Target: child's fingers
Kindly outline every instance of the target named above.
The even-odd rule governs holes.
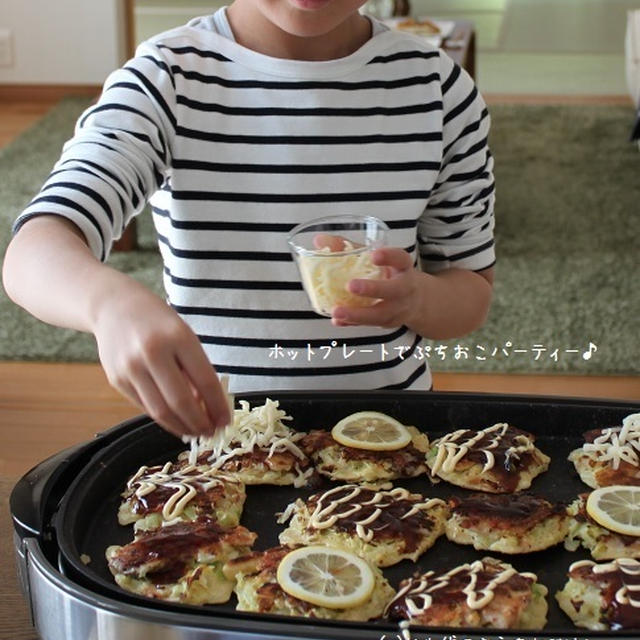
[[[140,399],[145,410],[150,416],[164,428],[176,435],[197,435],[170,407],[163,394],[156,384],[149,372],[144,371],[137,374],[132,381],[136,394]]]
[[[413,260],[410,254],[406,251],[402,249],[389,247],[375,249],[372,254],[372,262],[378,266],[385,266],[400,272],[408,270],[413,268]]]
[[[332,252],[338,252],[344,250],[344,240],[342,237],[324,233],[318,233],[313,238],[314,247],[319,250],[327,248]]]
[[[228,401],[214,368],[208,360],[200,344],[196,342],[190,350],[183,350],[180,354],[180,364],[197,393],[198,399],[204,405],[209,421],[208,429],[202,433],[210,433],[217,428],[223,427],[230,423],[231,417]]]
[[[396,314],[394,313],[393,306],[383,302],[381,302],[369,307],[337,307],[333,310],[332,317],[332,322],[334,326],[340,326],[361,325],[366,326],[389,327],[400,326],[402,323],[396,320]]]
[[[160,394],[170,413],[171,419],[174,423],[176,417],[186,428],[185,434],[199,435],[212,432],[214,427],[208,414],[193,393],[190,379],[180,365],[177,358],[171,350],[159,356],[156,361],[150,363],[151,374]]]
[[[408,289],[400,279],[396,278],[382,280],[380,279],[352,279],[347,285],[349,292],[360,296],[386,300],[394,300],[401,299],[408,295]]]

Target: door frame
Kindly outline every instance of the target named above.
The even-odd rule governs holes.
[[[135,0],[123,0],[123,11],[125,47],[125,53],[128,60],[134,55],[136,46],[135,39]]]

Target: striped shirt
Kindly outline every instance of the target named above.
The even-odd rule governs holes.
[[[164,281],[168,302],[195,331],[217,372],[229,374],[232,391],[295,389],[429,389],[431,382],[424,340],[407,328],[337,327],[312,311],[286,244],[287,233],[297,224],[313,218],[337,214],[374,215],[390,226],[389,245],[404,248],[427,273],[453,267],[480,271],[493,265],[493,162],[487,144],[490,116],[470,77],[444,53],[415,36],[393,31],[376,22],[373,37],[349,57],[323,62],[277,59],[243,48],[232,39],[224,10],[143,42],[132,60],[108,77],[100,100],[83,114],[45,186],[16,221],[16,230],[27,218],[49,212],[67,217],[82,230],[93,253],[103,261],[127,224],[150,201],[164,266]]]

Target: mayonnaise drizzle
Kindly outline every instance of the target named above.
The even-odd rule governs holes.
[[[217,485],[221,485],[225,482],[239,482],[233,478],[220,474],[217,470],[209,469],[197,471],[197,466],[190,465],[171,471],[172,463],[168,462],[159,470],[151,470],[146,466],[141,467],[138,471],[127,483],[127,488],[134,491],[136,497],[141,498],[162,487],[175,490],[165,503],[162,510],[162,516],[164,520],[174,520],[180,516],[188,504],[197,494],[200,487],[205,492]]]
[[[591,567],[591,572],[595,575],[611,573],[620,573],[623,585],[615,594],[615,598],[618,603],[622,605],[626,605],[636,608],[640,608],[640,561],[630,558],[619,558],[607,563],[598,564],[590,560],[583,560],[575,562],[569,567],[569,572],[585,567]],[[629,583],[626,582],[625,578],[630,578]]]
[[[613,469],[617,469],[622,461],[636,467],[640,467],[640,413],[627,415],[623,420],[621,427],[613,427],[602,429],[601,435],[597,436],[592,443],[585,443],[582,448],[586,452],[593,453],[598,460],[611,462]]]
[[[399,487],[388,491],[376,491],[371,498],[357,502],[358,496],[364,492],[363,488],[357,485],[341,485],[318,495],[315,508],[310,517],[309,525],[316,529],[325,529],[330,527],[340,520],[350,518],[355,514],[367,507],[376,506],[371,513],[364,514],[362,519],[354,521],[357,536],[367,542],[371,541],[376,531],[371,527],[380,517],[385,509],[397,505],[397,500],[408,500],[412,503],[400,518],[405,519],[423,511],[427,511],[438,505],[445,506],[445,501],[438,499],[430,499],[426,501],[419,501],[417,494],[411,494],[408,490]],[[352,506],[342,511],[337,511],[341,505],[353,502]],[[290,517],[292,510],[286,509],[283,515],[284,521]],[[330,497],[347,490],[344,496],[336,498]]]
[[[452,577],[465,572],[468,577],[468,582],[462,590],[466,597],[466,603],[468,607],[474,610],[482,609],[494,599],[496,586],[505,582],[518,573],[514,568],[500,563],[501,568],[492,579],[483,588],[478,590],[478,577],[482,571],[486,571],[485,563],[480,559],[470,564],[461,565],[444,574],[436,575],[434,571],[429,571],[419,578],[407,582],[398,592],[393,600],[387,607],[387,612],[393,604],[404,597],[409,615],[415,617],[424,614],[433,604],[433,594],[449,585]],[[532,573],[520,573],[519,575],[537,582],[537,576]]]
[[[447,473],[453,472],[458,463],[473,449],[475,445],[488,435],[493,435],[488,445],[481,449],[485,456],[485,463],[481,473],[485,473],[495,466],[495,457],[492,450],[498,447],[509,428],[508,423],[499,423],[479,431],[473,436],[465,440],[461,440],[470,430],[463,429],[452,432],[435,441],[437,448],[437,453],[432,469],[432,474],[436,475],[440,470]],[[514,458],[518,459],[520,454],[534,450],[534,443],[524,435],[517,435],[513,440],[522,444],[507,448],[505,454],[506,459]]]

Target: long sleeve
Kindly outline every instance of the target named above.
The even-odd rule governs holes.
[[[16,221],[14,232],[31,217],[45,213],[54,213],[70,219],[82,230],[93,253],[101,260],[106,260],[114,241],[118,239],[131,218],[141,212],[147,200],[164,182],[171,159],[172,140],[175,132],[175,90],[172,72],[159,47],[146,43],[139,48],[136,57],[108,77],[99,101],[88,109],[78,120],[73,138],[65,144],[60,158],[40,191]]]
[[[430,273],[451,267],[479,270],[492,266],[495,261],[493,234],[495,191],[493,173],[493,160],[487,142],[490,120],[486,106],[470,77],[445,54],[441,54],[443,113],[443,148],[440,172],[431,193],[428,205],[418,224],[418,238],[423,268]]]

